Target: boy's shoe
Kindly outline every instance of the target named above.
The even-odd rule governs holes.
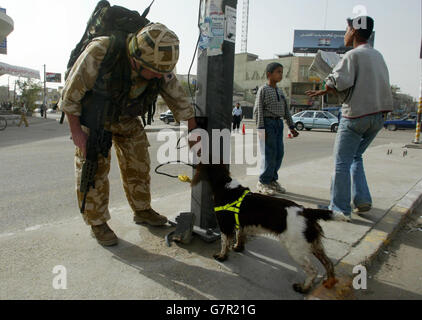
[[[149,209],[149,210],[140,211],[136,211],[134,215],[134,222],[138,224],[148,224],[152,226],[161,226],[165,225],[168,221],[169,220],[165,217],[159,214],[155,211],[153,209]]]
[[[372,209],[372,205],[368,203],[364,204],[363,204],[356,207],[353,211],[355,213],[363,213],[368,212]]]
[[[286,189],[281,186],[277,181],[275,181],[271,183],[270,186],[275,191],[279,193],[284,194],[286,193]]]
[[[107,223],[97,226],[91,226],[91,234],[97,241],[100,245],[105,246],[113,246],[117,245],[118,241],[118,239],[116,235],[110,228]]]
[[[257,192],[262,194],[271,196],[275,194],[275,192],[271,185],[267,185],[263,184],[260,182],[258,182],[257,187]]]

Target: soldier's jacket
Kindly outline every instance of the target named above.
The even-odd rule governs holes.
[[[84,98],[85,94],[93,89],[98,76],[100,67],[110,45],[110,37],[99,37],[92,40],[85,50],[78,59],[71,70],[62,93],[61,101],[59,103],[60,110],[68,114],[76,116],[81,116],[81,100]],[[189,120],[195,116],[194,110],[182,87],[176,77],[172,74],[165,76],[165,83],[160,87],[160,94],[172,112],[177,122]],[[132,70],[131,81],[132,82],[130,94],[130,99],[133,99],[141,95],[147,87],[148,81],[138,76],[137,72]]]

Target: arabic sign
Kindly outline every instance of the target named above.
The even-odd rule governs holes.
[[[332,31],[310,30],[295,30],[294,42],[294,46],[293,53],[316,53],[320,50],[339,53],[339,54],[343,54],[352,49],[351,47],[345,47],[344,44],[345,31]],[[374,47],[375,31],[370,38],[369,43]]]
[[[31,69],[17,66],[14,66],[3,63],[0,62],[0,76],[7,74],[10,75],[20,77],[29,78],[40,79],[40,72],[36,70]]]
[[[61,73],[46,73],[46,82],[56,83],[60,83],[62,82],[61,79]]]

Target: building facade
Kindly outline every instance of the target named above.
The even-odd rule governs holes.
[[[256,95],[256,89],[267,82],[266,73],[265,71],[268,64],[275,62],[282,64],[284,68],[284,74],[282,82],[278,85],[283,91],[293,113],[308,109],[320,109],[326,105],[338,105],[338,100],[332,97],[323,102],[322,98],[314,100],[308,97],[305,92],[309,90],[317,90],[322,88],[322,80],[315,74],[308,71],[314,60],[314,56],[296,56],[292,54],[284,55],[280,55],[274,59],[262,60],[256,55],[248,53],[242,53],[235,56],[235,74],[234,83],[235,97],[242,97],[241,102],[242,105],[253,105]]]

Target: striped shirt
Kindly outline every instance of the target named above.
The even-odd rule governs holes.
[[[258,90],[255,104],[254,113],[256,117],[258,129],[264,129],[264,118],[284,118],[288,125],[290,129],[294,129],[295,127],[287,102],[283,93],[280,88],[274,88],[266,84]]]

